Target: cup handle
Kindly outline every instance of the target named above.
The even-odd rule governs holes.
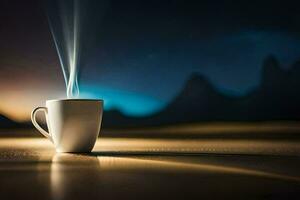
[[[44,111],[46,115],[47,113],[48,112],[46,107],[38,107],[34,109],[31,113],[31,120],[33,124],[38,131],[47,138],[53,143],[53,140],[50,134],[46,131],[37,123],[36,119],[36,115],[38,111]]]

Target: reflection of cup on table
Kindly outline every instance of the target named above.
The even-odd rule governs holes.
[[[59,200],[66,199],[99,199],[98,192],[101,187],[100,168],[100,164],[98,158],[94,155],[80,154],[58,153],[60,154],[55,154],[52,158],[50,173],[51,199]]]
[[[38,107],[32,111],[31,117],[33,125],[46,137],[54,144],[57,152],[90,152],[94,146],[100,130],[102,118],[103,108],[103,100],[75,99],[65,99],[63,100],[50,100],[46,101],[46,107]],[[42,128],[36,121],[36,115],[37,111],[44,111],[46,115],[46,119],[49,133]]]

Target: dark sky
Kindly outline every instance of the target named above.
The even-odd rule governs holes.
[[[163,107],[179,92],[185,82],[193,72],[205,75],[221,92],[237,95],[243,95],[258,85],[260,80],[262,63],[265,57],[271,54],[275,55],[281,63],[283,68],[287,68],[300,57],[300,8],[297,1],[277,1],[273,0],[255,1],[220,1],[156,0],[150,1],[132,0],[124,1],[118,0],[104,1],[88,0],[81,4],[80,68],[81,72],[80,80],[81,96],[86,97],[100,97],[108,101],[107,107],[117,107],[126,113],[135,115],[148,114]],[[1,96],[5,101],[0,106],[2,111],[20,119],[25,116],[32,106],[49,98],[56,98],[64,96],[64,86],[62,74],[46,17],[46,10],[52,16],[59,15],[60,11],[50,8],[48,4],[42,1],[34,0],[0,0],[0,52],[1,56],[0,63]],[[19,98],[25,99],[23,114],[12,114],[10,110],[13,105],[13,100]]]

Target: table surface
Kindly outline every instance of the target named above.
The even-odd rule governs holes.
[[[139,199],[251,199],[300,199],[300,167],[299,146],[297,142],[244,141],[234,140],[230,141],[206,140],[185,140],[133,139],[103,138],[98,140],[92,153],[88,154],[56,154],[51,143],[43,138],[0,138],[0,199]]]

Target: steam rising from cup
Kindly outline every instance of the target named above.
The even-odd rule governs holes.
[[[58,16],[52,16],[48,15],[48,19],[52,36],[53,38],[58,55],[64,78],[66,89],[67,98],[78,98],[79,96],[78,72],[79,68],[79,21],[80,15],[79,4],[78,0],[67,0],[58,2],[58,7],[54,8],[57,10],[53,13],[58,13]]]

